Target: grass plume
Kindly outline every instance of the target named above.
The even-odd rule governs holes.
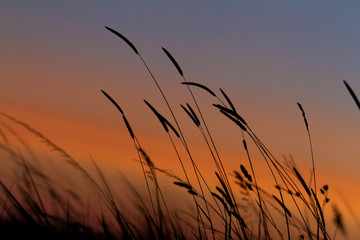
[[[28,124],[4,113],[0,114],[2,119],[25,129],[62,157],[87,183],[92,195],[86,202],[76,189],[63,187],[62,181],[55,181],[50,173],[44,172],[38,164],[24,156],[23,151],[34,157],[30,148],[19,135],[4,123],[0,121],[0,151],[13,161],[15,167],[14,176],[1,175],[0,184],[0,231],[6,231],[9,225],[19,232],[24,229],[24,236],[32,229],[36,232],[38,239],[54,239],[56,235],[64,239],[133,239],[207,239],[240,239],[244,240],[267,239],[313,239],[331,239],[328,229],[335,229],[332,239],[335,239],[338,231],[345,236],[345,225],[343,216],[337,207],[333,207],[334,222],[327,221],[328,214],[325,210],[329,204],[329,186],[324,184],[317,196],[315,165],[308,120],[302,105],[297,103],[302,115],[309,138],[312,161],[311,182],[307,183],[293,159],[281,163],[244,119],[242,113],[236,110],[235,104],[221,88],[219,97],[209,88],[202,84],[187,81],[179,64],[166,48],[161,48],[177,70],[190,93],[193,101],[180,106],[196,126],[191,125],[202,137],[214,164],[211,175],[204,175],[198,164],[199,158],[187,141],[194,135],[187,136],[183,132],[179,121],[153,73],[133,43],[120,33],[112,28],[104,27],[127,44],[141,60],[161,94],[169,112],[162,114],[148,101],[144,100],[145,105],[152,111],[166,132],[182,172],[179,176],[168,170],[164,170],[156,160],[147,154],[130,120],[113,97],[103,90],[101,92],[120,114],[133,143],[137,156],[134,162],[140,165],[146,185],[145,196],[123,176],[121,182],[111,182],[95,161],[91,158],[96,173],[92,174],[67,152]],[[200,88],[212,96],[216,103],[208,105],[229,119],[229,123],[237,125],[241,137],[238,142],[245,156],[239,156],[240,171],[225,169],[228,159],[218,151],[204,113],[192,91],[192,87]],[[175,191],[180,191],[182,198],[176,199],[175,205],[191,198],[189,210],[169,207],[168,193],[163,186],[167,180]],[[273,188],[267,189],[263,186],[254,161],[266,165]],[[348,84],[343,82],[359,108],[359,101]],[[129,192],[117,192],[119,184],[125,184]],[[253,149],[258,150],[258,157],[254,158]],[[216,180],[215,185],[211,185],[211,178]],[[241,164],[246,157],[249,163]],[[233,175],[235,184],[230,181]],[[164,118],[170,113],[172,117]],[[44,232],[49,234],[43,238]]]
[[[359,100],[352,89],[348,83],[344,80],[345,81],[343,81],[349,93],[352,97],[358,108],[360,109],[360,102]]]

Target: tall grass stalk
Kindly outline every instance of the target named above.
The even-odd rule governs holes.
[[[238,239],[244,240],[267,239],[307,239],[327,240],[331,238],[328,232],[334,226],[333,240],[337,237],[338,232],[345,234],[345,229],[340,210],[334,207],[334,221],[332,226],[326,219],[325,208],[328,202],[328,184],[317,190],[318,186],[313,145],[307,117],[301,104],[297,103],[303,117],[310,146],[312,167],[309,182],[292,159],[283,163],[271,152],[236,108],[230,97],[220,87],[219,97],[214,91],[202,84],[188,81],[182,69],[171,53],[167,49],[161,48],[174,66],[192,99],[192,103],[186,102],[180,106],[202,138],[214,164],[215,185],[211,186],[196,162],[194,151],[190,146],[170,103],[146,61],[133,43],[120,33],[110,27],[104,27],[125,42],[140,59],[160,93],[172,117],[168,119],[146,100],[145,104],[153,112],[165,131],[181,168],[181,176],[158,167],[146,152],[134,130],[131,123],[118,103],[106,91],[100,91],[119,112],[136,151],[136,163],[140,165],[145,182],[147,197],[143,198],[141,192],[123,176],[121,182],[127,186],[131,195],[122,194],[134,209],[131,209],[119,199],[117,193],[118,184],[112,184],[90,154],[90,158],[95,172],[95,177],[67,152],[41,133],[26,123],[0,111],[0,149],[14,164],[17,170],[14,174],[1,175],[5,179],[0,179],[0,231],[12,231],[7,226],[23,229],[15,234],[27,235],[36,233],[38,239],[52,239],[58,235],[68,239],[100,239],[105,240],[128,239],[223,239],[227,240]],[[218,147],[208,123],[206,115],[199,103],[195,88],[201,89],[215,99],[212,110],[217,111],[231,123],[236,125],[241,134],[240,143],[245,152],[244,157],[247,164],[239,162],[240,170],[234,170],[232,176],[226,169],[226,159],[219,154]],[[67,187],[44,170],[30,147],[15,130],[2,120],[7,121],[28,131],[60,156],[70,166],[86,180],[95,199],[88,198],[85,205],[77,190]],[[164,175],[172,184],[186,195],[190,194],[193,210],[171,209],[158,175]],[[263,160],[275,189],[263,189],[255,163],[255,161]],[[352,88],[344,81],[346,88],[359,107],[359,102]],[[194,175],[191,176],[184,159],[188,160]],[[254,148],[260,157],[255,159]],[[235,185],[230,182],[233,175]],[[96,207],[90,203],[95,202]]]

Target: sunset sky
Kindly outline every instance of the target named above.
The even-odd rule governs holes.
[[[127,174],[139,173],[134,146],[119,113],[101,93],[101,89],[107,91],[122,107],[136,134],[157,166],[180,173],[177,160],[168,138],[157,119],[144,103],[144,98],[173,123],[171,116],[154,83],[137,55],[122,41],[103,27],[108,26],[120,32],[135,45],[155,75],[174,109],[201,167],[212,174],[214,169],[201,136],[179,105],[193,102],[177,71],[160,48],[165,47],[175,57],[188,81],[198,82],[210,88],[220,97],[219,87],[226,91],[239,112],[278,159],[282,161],[282,155],[292,155],[304,174],[308,174],[311,168],[310,150],[304,123],[296,103],[300,102],[306,111],[313,140],[315,159],[320,184],[329,183],[333,194],[360,197],[360,141],[359,112],[343,84],[345,79],[360,96],[360,3],[355,1],[280,1],[205,1],[120,1],[11,1],[1,0],[0,5],[0,110],[31,125],[85,164],[89,161],[89,153],[105,168],[118,168]],[[247,162],[241,143],[241,133],[211,105],[218,102],[203,90],[193,89],[198,99],[229,172]],[[260,158],[257,166],[260,179],[264,168]],[[358,211],[357,200],[349,196],[348,200]],[[28,140],[36,148],[38,140],[29,136]],[[0,121],[10,124],[4,117]],[[215,181],[214,176],[209,176],[210,181]]]

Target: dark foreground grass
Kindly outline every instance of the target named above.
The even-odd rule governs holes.
[[[122,196],[131,200],[134,210],[130,215],[127,208],[112,189],[113,183],[109,183],[99,166],[93,160],[95,173],[90,173],[63,149],[29,125],[2,112],[2,119],[24,128],[61,156],[86,182],[89,189],[97,198],[96,205],[89,205],[77,195],[76,190],[63,188],[59,182],[37,164],[36,160],[27,158],[22,152],[9,141],[11,135],[25,148],[29,150],[26,143],[14,129],[2,122],[0,129],[0,148],[16,166],[14,176],[0,179],[0,239],[205,239],[333,239],[346,232],[341,212],[337,207],[333,207],[333,221],[328,221],[324,214],[329,198],[329,185],[318,186],[316,175],[316,164],[313,153],[310,128],[305,109],[301,104],[297,103],[303,118],[310,145],[312,170],[310,178],[305,177],[292,159],[278,160],[255,133],[251,126],[237,110],[230,97],[221,88],[218,95],[206,86],[186,79],[183,70],[169,51],[162,47],[165,54],[183,79],[182,83],[191,96],[193,103],[185,103],[180,106],[202,136],[215,165],[214,174],[217,180],[216,186],[211,186],[199,167],[187,140],[190,136],[185,136],[169,101],[141,54],[131,42],[120,33],[110,28],[105,27],[127,44],[139,58],[157,87],[168,109],[169,113],[161,113],[148,100],[144,100],[146,106],[154,115],[154,120],[159,122],[167,135],[172,147],[169,151],[174,151],[183,173],[182,178],[155,165],[142,146],[140,138],[129,122],[124,111],[107,91],[100,90],[109,102],[115,106],[121,117],[137,152],[137,159],[143,175],[146,197],[124,178],[122,183],[128,186],[130,193]],[[232,171],[224,168],[224,160],[219,153],[215,141],[206,121],[206,117],[199,105],[196,96],[193,92],[194,88],[201,89],[214,98],[213,110],[219,112],[219,116],[227,119],[229,124],[235,124],[242,136],[240,143],[247,158],[247,163]],[[166,199],[166,193],[162,190],[158,175],[163,175],[192,200],[193,211],[169,209]],[[257,175],[253,163],[253,153],[247,148],[250,144],[255,147],[272,177],[274,189],[265,189],[258,184]],[[355,103],[359,106],[359,101],[350,86],[344,82]],[[170,113],[171,118],[163,117]]]

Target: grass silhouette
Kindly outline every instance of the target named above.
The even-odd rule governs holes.
[[[141,141],[122,109],[108,92],[101,90],[102,94],[112,103],[121,115],[126,128],[137,152],[137,159],[142,171],[146,188],[146,198],[124,177],[122,184],[126,185],[131,193],[131,201],[137,212],[137,218],[129,215],[112,189],[112,185],[94,160],[95,173],[91,173],[82,166],[68,153],[30,125],[4,113],[0,113],[3,118],[25,129],[58,154],[86,181],[89,188],[98,198],[98,206],[89,206],[80,200],[75,204],[73,199],[80,199],[75,190],[62,188],[60,183],[15,147],[8,140],[10,135],[17,136],[17,140],[26,146],[26,142],[10,127],[0,127],[1,137],[0,148],[18,166],[13,181],[0,180],[0,230],[5,239],[23,239],[27,238],[44,239],[226,239],[336,239],[338,232],[345,234],[345,227],[342,215],[338,208],[333,207],[334,221],[329,223],[324,216],[325,207],[329,201],[329,186],[325,185],[318,189],[316,178],[316,167],[309,125],[303,106],[297,103],[304,120],[310,146],[312,167],[310,180],[308,182],[292,159],[281,162],[274,156],[236,109],[229,96],[221,88],[219,96],[205,85],[187,81],[179,64],[168,50],[162,49],[183,79],[182,83],[190,93],[193,103],[187,103],[180,106],[200,133],[216,167],[214,171],[218,185],[211,186],[199,167],[187,140],[189,136],[185,136],[172,107],[155,77],[135,45],[116,30],[105,27],[127,44],[141,60],[164,100],[171,115],[171,119],[166,119],[148,100],[144,100],[145,105],[150,109],[162,126],[170,141],[173,149],[168,149],[175,152],[184,175],[184,179],[158,167],[151,159],[142,146]],[[238,127],[242,137],[242,146],[246,154],[250,169],[241,164],[239,169],[230,174],[223,164],[224,159],[220,154],[212,134],[206,123],[206,117],[200,107],[193,91],[196,87],[211,95],[215,102],[212,106],[214,111],[219,111],[219,117],[227,117],[229,124],[234,124]],[[160,186],[159,174],[163,175],[192,199],[193,212],[183,210],[179,212],[169,208],[165,193]],[[255,146],[273,179],[275,186],[271,191],[258,184],[257,176],[253,163],[253,154],[248,147],[250,143]],[[359,101],[350,86],[344,81],[346,87],[360,109]],[[81,213],[87,213],[87,219],[80,219]],[[336,230],[332,233],[329,232],[329,224]],[[186,168],[185,162],[190,163],[191,168]],[[96,219],[90,224],[90,218]],[[190,178],[190,172],[195,178]]]

